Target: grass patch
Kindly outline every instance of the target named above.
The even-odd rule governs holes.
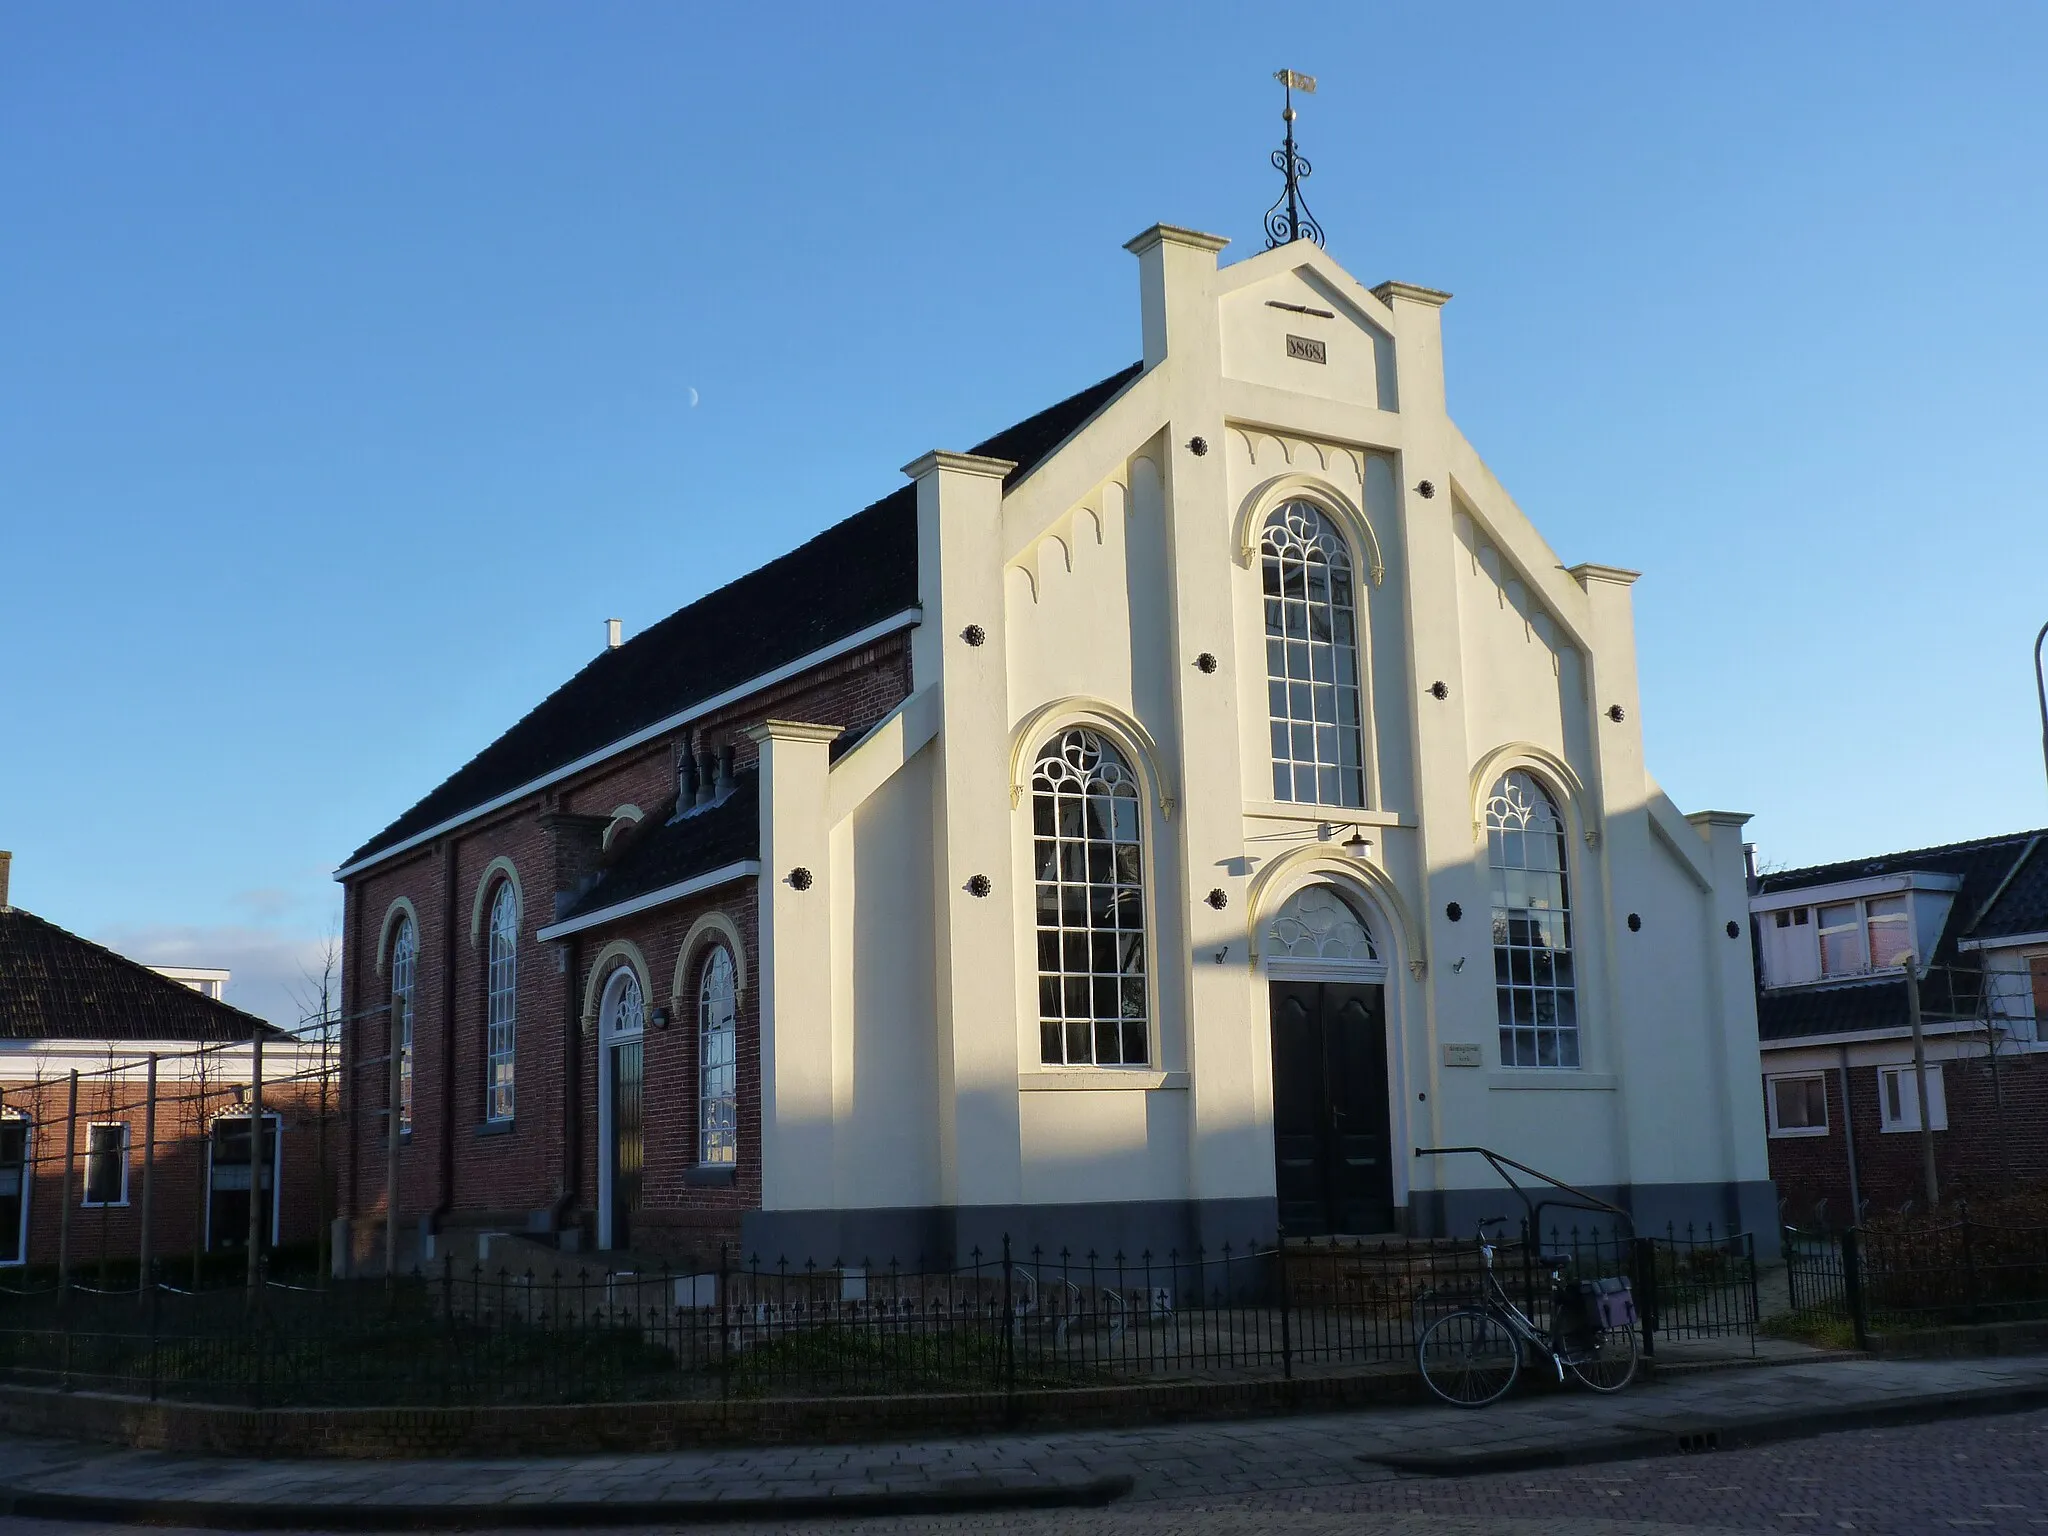
[[[1758,1331],[1767,1336],[1820,1348],[1850,1350],[1856,1349],[1853,1324],[1847,1319],[1815,1310],[1807,1310],[1765,1318],[1758,1324]]]

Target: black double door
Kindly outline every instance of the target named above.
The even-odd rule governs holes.
[[[1385,1233],[1393,1229],[1392,1153],[1384,998],[1381,986],[1326,982],[1271,982],[1276,1180],[1280,1222],[1288,1236]]]

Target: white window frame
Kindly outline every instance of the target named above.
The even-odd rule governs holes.
[[[737,965],[731,950],[725,944],[708,945],[699,977],[698,1105],[698,1164],[705,1168],[732,1168],[737,1164],[737,1023],[739,991]],[[712,1063],[714,1036],[724,1036],[723,1060]],[[719,962],[723,962],[725,983],[721,991],[713,991]],[[722,1091],[713,1091],[712,1072],[721,1071],[725,1079]]]
[[[1819,980],[1826,981],[1899,971],[1891,956],[1880,957],[1872,951],[1872,903],[1901,903],[1904,907],[1905,949],[1911,951],[1915,946],[1913,929],[1914,909],[1912,891],[1852,897],[1814,904],[1814,925],[1819,964]],[[1833,907],[1854,907],[1856,911],[1855,927],[1864,963],[1860,968],[1829,969],[1826,935],[1849,931],[1848,925],[1822,926],[1821,911]],[[1889,928],[1895,914],[1883,914]]]
[[[27,1242],[30,1231],[30,1210],[34,1187],[35,1153],[35,1123],[31,1117],[18,1111],[0,1110],[0,1119],[11,1124],[21,1124],[23,1132],[23,1158],[19,1173],[21,1184],[19,1192],[20,1210],[17,1238],[17,1257],[10,1260],[0,1258],[0,1268],[20,1267],[28,1263]]]
[[[272,1154],[270,1171],[272,1183],[267,1242],[272,1249],[279,1245],[281,1236],[282,1185],[284,1120],[281,1111],[265,1107],[262,1121],[269,1128]],[[228,1251],[214,1249],[213,1202],[216,1193],[214,1152],[216,1127],[223,1121],[252,1119],[250,1106],[245,1105],[218,1112],[206,1123],[205,1216],[204,1252]],[[257,1132],[252,1126],[251,1138],[250,1182],[251,1200],[261,1199],[260,1177],[256,1164],[262,1147]],[[246,1242],[246,1230],[237,1230],[235,1239]]]
[[[1773,1138],[1825,1137],[1831,1132],[1831,1112],[1828,1100],[1826,1071],[1771,1074],[1765,1078],[1768,1133]],[[1780,1083],[1795,1082],[1818,1082],[1821,1087],[1822,1122],[1817,1126],[1786,1126],[1781,1123],[1777,1088]]]
[[[1914,1065],[1909,1063],[1899,1066],[1882,1066],[1878,1068],[1878,1095],[1881,1131],[1885,1133],[1916,1133],[1920,1130],[1918,1095]],[[1933,1131],[1946,1131],[1949,1127],[1946,1105],[1942,1063],[1931,1062],[1926,1064],[1928,1103]],[[1899,1115],[1893,1116],[1887,1078],[1897,1081]]]
[[[1040,1067],[1059,1071],[1150,1071],[1160,1052],[1152,1030],[1150,958],[1153,951],[1145,785],[1121,743],[1091,725],[1075,724],[1060,728],[1039,748],[1031,774],[1029,868],[1025,878],[1032,883],[1032,914]],[[1135,893],[1134,922],[1123,922],[1123,897],[1111,897],[1120,921],[1099,930],[1092,922],[1098,892]],[[1095,802],[1107,802],[1111,812],[1109,838],[1090,837],[1087,816]],[[1108,846],[1112,865],[1107,884],[1085,867],[1092,846]],[[1082,808],[1081,836],[1063,832],[1058,825],[1060,808],[1078,802]],[[1116,1025],[1117,1060],[1104,1061],[1099,1047],[1105,1025]],[[1087,910],[1079,927],[1068,922],[1067,896],[1079,890]],[[1118,1012],[1113,1020],[1104,1014],[1099,987],[1104,981],[1113,987]],[[1087,1025],[1089,1049],[1085,1059],[1072,1049],[1076,1027]],[[1117,874],[1126,847],[1136,864],[1135,883]],[[1108,938],[1114,970],[1106,970],[1095,939]],[[1045,966],[1044,945],[1049,937],[1058,949],[1058,967]],[[1057,1030],[1059,1059],[1047,1059],[1047,1029]],[[1074,1012],[1074,986],[1088,994],[1087,1015]],[[1048,889],[1058,910],[1048,926],[1041,900]],[[1084,868],[1071,874],[1063,861],[1077,848]],[[1127,1044],[1133,1037],[1143,1041],[1143,1059],[1131,1060]],[[1083,770],[1069,754],[1095,752],[1094,764]],[[1138,945],[1135,971],[1125,969],[1128,942]],[[1131,817],[1131,837],[1116,836],[1122,813]],[[1039,879],[1051,844],[1051,879]],[[1134,990],[1138,1013],[1126,1013]],[[1048,995],[1057,997],[1057,1009],[1047,1008]],[[1085,970],[1073,966],[1077,955],[1085,960]],[[1078,793],[1068,786],[1075,779],[1083,785]],[[1047,763],[1057,765],[1048,784]]]
[[[1489,949],[1494,963],[1499,1061],[1504,1069],[1550,1072],[1581,1071],[1586,1065],[1586,1040],[1580,1017],[1574,915],[1575,884],[1570,823],[1564,800],[1550,782],[1526,766],[1504,768],[1490,790],[1483,817],[1491,918],[1494,931]],[[1559,903],[1557,907],[1511,907],[1504,904],[1511,877],[1522,873],[1557,874]],[[1513,942],[1517,913],[1525,926],[1538,914],[1547,914],[1556,921],[1562,944],[1546,946]],[[1526,841],[1535,836],[1556,837],[1557,871],[1528,863]],[[1511,780],[1525,779],[1540,798],[1525,814],[1505,794]],[[1511,835],[1523,839],[1524,856],[1519,864],[1502,863],[1495,850]],[[1559,1060],[1547,1063],[1540,1061],[1544,1033],[1552,1035]],[[1549,997],[1554,1016],[1547,1026],[1536,1015],[1540,997]],[[1539,814],[1548,814],[1556,832],[1537,832],[1532,825]],[[1528,999],[1531,1015],[1525,1024],[1514,1011],[1522,996]],[[1526,1034],[1538,1059],[1523,1061],[1520,1048]],[[1517,975],[1516,957],[1526,958],[1528,976]],[[1570,975],[1560,982],[1560,959]],[[1538,977],[1540,956],[1548,979]],[[1568,1024],[1562,1016],[1567,1005],[1572,1016]]]
[[[398,1048],[400,1052],[400,1079],[401,1133],[409,1134],[413,1118],[415,1000],[417,988],[419,939],[417,928],[410,915],[400,917],[394,931],[390,948],[391,1007],[396,1017]]]
[[[509,1124],[514,1120],[516,1047],[518,910],[512,882],[501,881],[493,898],[488,929],[484,1085],[484,1108],[486,1124]]]
[[[597,1150],[599,1247],[609,1249],[613,1243],[613,1189],[614,1181],[612,1139],[615,1135],[613,1093],[613,1064],[608,1053],[619,1044],[640,1040],[644,1052],[648,1018],[648,988],[642,984],[639,972],[631,962],[620,961],[606,977],[599,995],[597,1084],[599,1141]],[[644,1191],[647,1124],[645,1089],[645,1058],[643,1054],[642,1076],[642,1174]],[[630,1020],[620,1015],[628,986],[637,998],[636,1010]]]
[[[88,1122],[83,1175],[81,1186],[81,1204],[82,1208],[101,1209],[125,1207],[129,1202],[129,1168],[131,1144],[129,1124],[125,1121],[99,1120]],[[94,1153],[94,1131],[119,1129],[120,1196],[114,1200],[96,1200],[92,1198]]]
[[[1358,809],[1367,806],[1366,664],[1358,561],[1337,517],[1310,497],[1295,495],[1275,506],[1260,525],[1259,549],[1269,726],[1268,754],[1277,802]],[[1318,564],[1324,566],[1325,601],[1287,596],[1284,575],[1290,565],[1307,570]],[[1271,548],[1277,530],[1293,547],[1322,555],[1321,561],[1285,555]],[[1326,612],[1332,633],[1325,642],[1314,639],[1311,621],[1316,610]],[[1315,520],[1307,537],[1289,521],[1297,509]],[[1318,651],[1327,652],[1330,677],[1317,679],[1314,664]],[[1305,632],[1291,636],[1285,618],[1298,607]],[[1277,591],[1266,591],[1268,570],[1279,562],[1281,575]],[[1319,691],[1327,689],[1328,720],[1320,718],[1316,707]],[[1348,618],[1349,642],[1337,639],[1336,624]],[[1310,795],[1300,794],[1303,769],[1313,782]],[[1334,795],[1325,793],[1324,776],[1333,776]],[[1340,579],[1348,591],[1341,603],[1336,591]],[[1350,692],[1349,719],[1345,720],[1345,691]],[[1350,679],[1341,677],[1348,654]],[[1287,784],[1276,782],[1284,770]],[[1294,675],[1305,666],[1308,676]]]

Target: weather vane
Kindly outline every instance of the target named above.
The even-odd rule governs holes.
[[[1296,151],[1293,130],[1296,115],[1291,94],[1299,88],[1306,96],[1316,93],[1316,77],[1282,68],[1273,77],[1284,85],[1285,103],[1283,114],[1285,133],[1283,147],[1273,152],[1272,163],[1284,175],[1284,194],[1265,215],[1268,250],[1305,238],[1322,247],[1325,235],[1302,201],[1299,183],[1311,174],[1311,164]]]

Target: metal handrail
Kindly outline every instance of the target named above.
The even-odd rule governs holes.
[[[1631,1237],[1635,1235],[1634,1220],[1629,1212],[1586,1191],[1488,1148],[1476,1146],[1413,1149],[1416,1157],[1470,1154],[1482,1156],[1524,1204],[1528,1214],[1530,1239],[1540,1245],[1540,1212],[1548,1207],[1588,1210],[1612,1215],[1628,1223]],[[1513,1178],[1510,1169],[1539,1180],[1576,1198],[1572,1200],[1545,1199],[1532,1202],[1529,1192]]]

